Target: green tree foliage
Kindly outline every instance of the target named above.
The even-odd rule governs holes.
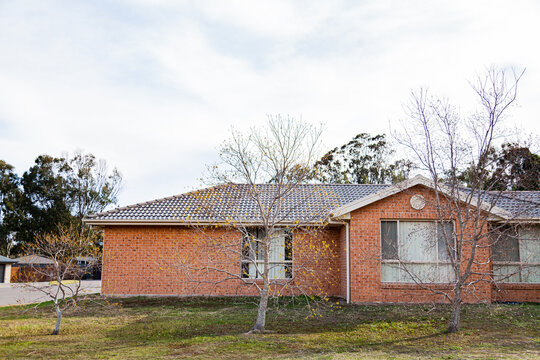
[[[22,215],[16,236],[17,241],[22,243],[32,240],[36,234],[53,232],[56,228],[58,224],[66,224],[72,221],[71,206],[71,190],[66,179],[70,171],[67,161],[63,158],[56,158],[46,155],[41,155],[36,158],[34,165],[24,173],[20,180],[23,193],[23,202],[20,206]]]
[[[47,155],[41,155],[37,157],[34,164],[19,178],[13,171],[13,167],[0,160],[0,196],[2,216],[0,218],[0,234],[2,242],[2,253],[7,254],[8,243],[16,246],[12,249],[15,253],[20,252],[23,244],[30,242],[39,234],[52,233],[61,225],[77,224],[83,229],[82,218],[86,215],[102,211],[108,206],[117,203],[117,195],[121,185],[122,177],[116,169],[109,171],[105,161],[99,161],[91,154],[85,154],[78,152],[72,157],[54,157]],[[98,235],[96,241],[101,241]]]
[[[17,228],[18,223],[22,193],[19,187],[19,179],[14,170],[13,166],[0,159],[0,254],[9,256],[12,248],[14,244],[13,239],[13,229]]]
[[[487,165],[481,170],[486,173],[486,180],[482,187],[486,189],[501,191],[507,190],[522,191],[528,190],[533,191],[540,191],[540,156],[530,151],[529,147],[521,145],[517,143],[504,143],[498,151],[493,147],[489,150]],[[470,174],[478,171],[472,165],[468,168],[461,172],[460,177],[463,182],[470,187]]]
[[[80,219],[87,215],[103,211],[107,206],[117,203],[117,196],[121,186],[122,176],[115,167],[109,174],[106,162],[103,160],[97,160],[94,155],[88,154],[76,153],[73,158],[67,160],[70,170],[66,179],[67,180],[72,202],[71,207],[72,212]]]
[[[500,168],[506,169],[507,171],[503,173],[506,185],[506,189],[515,190],[531,190],[536,191],[540,190],[540,157],[538,154],[532,153],[528,147],[523,147],[511,142],[510,144],[504,144],[502,148],[501,155],[499,160],[501,164]]]
[[[372,136],[366,133],[360,133],[347,143],[328,152],[315,164],[315,168],[316,178],[323,183],[345,183],[368,184],[381,184],[397,182],[408,178],[410,172],[413,166],[412,162],[405,160],[398,160],[392,163],[389,160],[394,153],[387,141],[384,134]]]

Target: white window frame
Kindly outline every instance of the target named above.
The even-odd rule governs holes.
[[[416,219],[380,219],[379,224],[380,251],[381,267],[381,272],[380,279],[382,283],[398,283],[402,284],[415,283],[414,279],[408,274],[407,275],[410,281],[405,281],[399,280],[397,281],[383,280],[382,276],[382,266],[385,264],[397,264],[400,271],[405,271],[398,264],[413,265],[436,265],[437,277],[439,277],[439,272],[441,267],[444,266],[452,265],[451,260],[444,260],[446,261],[439,260],[438,228],[437,224],[442,223],[451,222],[453,226],[453,231],[455,231],[455,221],[453,220],[442,221],[438,220]],[[437,257],[437,261],[402,261],[401,247],[400,224],[402,222],[433,223],[436,225],[435,246],[435,253]],[[382,246],[382,222],[397,222],[397,245],[398,259],[383,259]],[[450,282],[440,282],[429,282],[433,284],[447,284]],[[456,240],[454,237],[454,250],[456,247]]]
[[[285,242],[283,248],[283,260],[277,261],[269,261],[269,270],[277,266],[283,266],[284,269],[289,269],[288,273],[284,271],[283,273],[284,277],[270,277],[269,280],[289,280],[293,278],[293,263],[295,252],[293,246],[293,234],[290,229],[284,228],[280,228],[273,231],[285,231]],[[262,279],[260,270],[264,265],[264,259],[245,259],[242,250],[241,252],[242,256],[241,261],[241,278],[248,280],[257,280]],[[285,260],[285,257],[287,237],[289,237],[292,251],[292,256],[290,260]],[[246,273],[244,270],[244,265],[247,264],[249,270],[249,265],[255,265],[257,270],[255,277],[249,275],[249,271],[245,277]],[[246,236],[244,236],[241,245],[243,249],[245,243],[243,242],[247,241]],[[251,230],[260,230],[264,228],[254,228]],[[289,277],[285,275],[290,274]],[[261,244],[258,241],[257,244]]]

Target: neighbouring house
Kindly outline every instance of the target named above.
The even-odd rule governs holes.
[[[54,274],[54,260],[38,255],[27,255],[14,259],[15,263],[12,268],[11,277],[11,282],[35,282],[50,281],[55,279]],[[77,265],[82,269],[84,276],[83,274],[82,280],[99,280],[101,277],[101,268],[99,265],[100,260],[92,257],[77,257],[76,259]]]
[[[76,257],[77,264],[83,272],[82,280],[101,280],[101,273],[100,258],[86,256],[82,257]]]
[[[11,271],[12,265],[16,263],[18,261],[0,255],[0,283],[10,283],[11,277]]]
[[[18,262],[12,267],[11,281],[15,283],[26,282],[32,282],[49,281],[53,279],[54,264],[53,260],[37,255],[27,255],[14,259]]]
[[[409,263],[422,273],[423,269],[433,270],[425,280],[442,289],[451,287],[449,262],[440,248],[439,238],[442,231],[467,231],[457,228],[453,220],[441,223],[435,205],[435,194],[431,181],[421,176],[417,176],[397,185],[362,185],[312,184],[300,185],[281,205],[283,233],[277,245],[270,248],[270,257],[275,270],[272,276],[295,282],[306,293],[322,287],[328,295],[341,297],[350,302],[443,302],[443,297],[419,286],[396,263]],[[102,293],[106,295],[256,295],[256,289],[252,284],[258,281],[253,262],[258,265],[256,255],[239,251],[236,256],[224,255],[202,245],[207,238],[244,245],[241,233],[235,230],[236,223],[250,227],[250,237],[264,236],[260,233],[261,219],[250,191],[261,193],[276,191],[276,184],[260,184],[254,189],[247,185],[229,184],[116,209],[84,218],[85,223],[104,229]],[[465,302],[522,301],[540,302],[540,191],[498,193],[495,206],[489,208],[489,222],[494,225],[505,222],[517,225],[518,236],[499,241],[496,246],[477,248],[476,272],[490,275],[499,282],[479,281],[464,296]],[[297,264],[303,259],[316,255],[320,248],[328,249],[333,254],[317,260],[315,271],[325,275],[317,280],[303,275],[304,270]],[[182,265],[190,265],[195,269],[203,261],[215,261],[226,267],[218,271],[187,272]],[[303,224],[317,230],[299,235],[297,224]],[[228,274],[242,274],[242,279],[233,277]]]

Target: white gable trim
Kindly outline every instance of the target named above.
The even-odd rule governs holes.
[[[350,212],[366,206],[375,202],[403,191],[418,185],[421,185],[431,189],[435,189],[433,181],[421,175],[418,175],[412,178],[358,200],[345,205],[334,210],[331,214],[335,217],[350,216]],[[513,215],[501,208],[496,206],[491,207],[489,203],[482,203],[480,207],[482,209],[490,212],[491,214],[503,219],[511,219]],[[447,187],[443,185],[438,185],[437,187],[439,192],[449,197],[451,193]],[[467,194],[460,191],[458,192],[459,200],[465,202],[467,198]],[[470,204],[476,207],[476,199],[471,199]]]

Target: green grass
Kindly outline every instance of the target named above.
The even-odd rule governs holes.
[[[107,299],[97,297],[82,303],[81,307],[66,315],[59,336],[48,335],[56,322],[50,306],[0,308],[0,358],[17,359],[80,359],[84,358],[123,359],[152,358],[318,358],[322,359],[377,358],[407,359],[424,358],[447,359],[478,358],[484,359],[515,358],[540,358],[540,304],[507,305],[464,305],[462,320],[462,330],[454,335],[445,333],[448,310],[446,306],[416,305],[345,305],[337,307],[326,306],[318,311],[320,315],[311,317],[303,304],[274,306],[268,311],[267,328],[271,333],[260,335],[246,335],[256,316],[256,306],[253,299],[245,298],[141,298]]]

